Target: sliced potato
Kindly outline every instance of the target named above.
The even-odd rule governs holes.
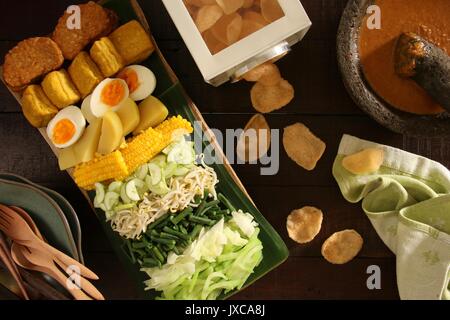
[[[137,128],[133,132],[134,135],[137,135],[143,131],[151,127],[155,127],[164,121],[167,117],[169,113],[166,107],[160,100],[153,96],[149,96],[148,98],[144,100],[139,104],[140,122]]]
[[[98,153],[103,155],[108,154],[118,149],[122,142],[124,136],[122,123],[119,117],[115,111],[109,111],[104,114],[103,119],[100,138],[97,150]]]
[[[98,146],[101,132],[102,124],[102,119],[98,118],[90,125],[86,129],[82,137],[72,146],[68,148],[61,150],[58,157],[59,166],[61,170],[65,170],[75,166],[81,163],[87,162],[93,159]]]
[[[75,166],[78,164],[76,155],[75,154],[73,146],[72,147],[61,149],[58,156],[58,161],[60,169],[61,171],[66,170]]]
[[[139,124],[140,120],[140,116],[139,109],[137,105],[133,100],[128,98],[120,108],[116,112],[120,119],[122,123],[124,136],[126,136],[135,130]]]
[[[73,146],[76,157],[78,163],[82,163],[87,162],[93,159],[99,143],[101,132],[102,125],[103,121],[102,118],[98,118],[91,124],[87,128],[81,139]]]

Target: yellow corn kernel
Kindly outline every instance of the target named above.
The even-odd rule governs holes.
[[[79,187],[88,190],[93,190],[95,183],[113,179],[116,180],[124,180],[129,174],[128,168],[120,151],[116,151],[107,155],[98,157],[86,163],[80,165],[76,167],[73,174],[75,181]]]
[[[131,140],[129,140],[125,148],[121,149],[124,159],[130,173],[134,172],[138,167],[146,163],[155,156],[162,151],[165,147],[163,141],[163,135],[159,132],[152,128],[149,128],[139,135]]]
[[[189,134],[193,132],[192,126],[190,122],[178,115],[171,118],[165,121],[155,128],[155,130],[163,134],[165,139],[170,139],[169,143],[175,139],[180,135]]]
[[[150,128],[128,142],[128,144],[125,148],[121,150],[130,173],[134,172],[138,167],[148,162],[170,144],[175,138],[181,134],[191,133],[193,130],[191,124],[180,116],[177,116],[167,120],[154,129]]]

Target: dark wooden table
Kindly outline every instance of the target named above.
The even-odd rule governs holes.
[[[359,110],[344,90],[336,60],[336,30],[347,0],[301,0],[313,23],[312,28],[303,41],[287,56],[278,63],[284,75],[296,88],[296,99],[287,107],[266,117],[272,128],[282,129],[286,126],[299,121],[304,123],[327,143],[327,151],[314,172],[308,172],[295,165],[281,149],[280,155],[281,167],[277,176],[259,176],[259,166],[241,165],[234,167],[261,211],[282,236],[291,251],[287,262],[236,297],[243,299],[398,299],[395,271],[395,256],[383,245],[359,205],[348,204],[343,198],[331,173],[331,168],[342,134],[346,133],[408,150],[441,162],[449,168],[450,162],[450,144],[440,139],[417,139],[393,133],[380,126]],[[111,249],[96,218],[79,191],[66,173],[59,171],[56,159],[38,132],[27,123],[20,111],[20,107],[4,87],[0,85],[0,144],[2,151],[0,170],[19,174],[58,191],[67,197],[78,213],[82,225],[84,254],[87,264],[100,275],[99,288],[109,299],[132,299],[137,296],[134,286]],[[141,4],[149,20],[155,37],[164,54],[192,98],[203,113],[207,122],[211,127],[223,130],[227,128],[242,128],[254,112],[251,106],[249,95],[250,83],[226,84],[217,89],[205,84],[188,51],[160,1],[154,0],[140,0]],[[57,18],[67,6],[80,0],[18,0],[0,2],[0,57],[18,41],[31,36],[48,34],[52,30]],[[324,240],[333,232],[352,227],[361,233],[365,241],[363,249],[359,256],[344,266],[332,266],[321,257],[320,248]],[[324,211],[324,223],[320,235],[309,245],[298,245],[289,239],[285,227],[286,218],[290,211],[305,205],[315,205]],[[368,277],[366,270],[369,265],[378,265],[381,269],[381,290],[368,290],[366,283]]]

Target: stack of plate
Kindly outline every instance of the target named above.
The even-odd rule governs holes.
[[[7,205],[19,206],[29,213],[48,243],[80,262],[84,264],[81,246],[81,231],[79,222],[75,211],[66,199],[56,192],[36,184],[22,177],[7,173],[0,173],[0,203]]]

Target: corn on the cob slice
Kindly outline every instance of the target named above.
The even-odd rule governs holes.
[[[171,118],[163,122],[158,126],[155,129],[163,134],[165,139],[170,139],[169,143],[181,134],[181,135],[185,134],[189,134],[193,132],[192,126],[190,122],[178,115]]]
[[[170,144],[177,135],[191,133],[193,130],[191,124],[180,116],[177,116],[167,120],[154,129],[150,128],[145,131],[130,141],[129,141],[127,146],[121,150],[130,173],[134,172],[138,167],[148,162]]]
[[[75,181],[80,188],[87,190],[91,190],[95,188],[94,185],[95,183],[113,179],[118,180],[123,180],[129,175],[129,171],[124,160],[122,153],[119,150],[106,155],[98,157],[86,163],[80,165],[76,167],[73,174]]]
[[[140,166],[146,163],[164,149],[163,135],[159,132],[152,128],[149,128],[128,142],[127,146],[121,150],[126,164],[128,168],[130,173],[132,173]]]
[[[108,180],[122,180],[135,171],[140,166],[148,162],[165,148],[177,137],[181,134],[187,134],[193,131],[192,124],[178,115],[167,120],[154,129],[150,128],[145,131],[136,137],[128,141],[128,144],[122,149],[107,155],[96,158],[75,168],[74,175],[75,181],[79,187],[88,190],[93,190],[95,182],[102,182]]]

